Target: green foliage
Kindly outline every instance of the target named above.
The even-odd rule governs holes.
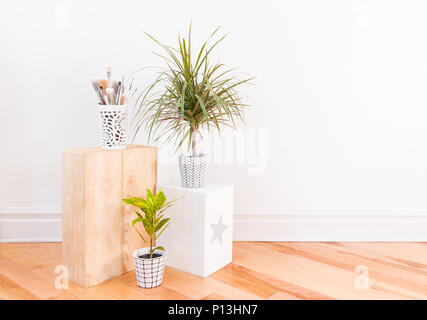
[[[200,129],[204,127],[208,129],[212,127],[220,132],[222,126],[229,126],[234,128],[237,120],[243,120],[243,112],[246,105],[242,103],[241,97],[236,90],[239,86],[252,80],[253,78],[238,80],[235,76],[231,75],[235,69],[228,69],[222,64],[211,64],[208,59],[212,51],[226,36],[222,37],[211,45],[211,40],[217,32],[219,27],[213,32],[209,38],[194,55],[191,46],[191,23],[190,25],[187,39],[178,35],[178,49],[163,44],[147,33],[146,34],[164,50],[165,55],[158,54],[167,62],[167,68],[159,73],[155,81],[140,93],[136,101],[136,113],[132,123],[133,139],[137,134],[142,126],[148,129],[148,141],[154,136],[156,141],[165,136],[167,142],[173,142],[178,150],[184,142],[188,140],[188,149],[192,146],[194,156],[195,148],[195,135],[201,135]]]
[[[150,257],[151,259],[155,250],[164,250],[164,248],[160,246],[153,248],[153,245],[156,240],[170,224],[170,218],[164,218],[164,211],[171,206],[176,199],[168,202],[164,194],[160,189],[155,195],[147,188],[147,194],[145,199],[137,197],[131,197],[122,200],[127,204],[138,207],[142,212],[142,214],[136,211],[137,218],[132,221],[132,225],[143,240],[146,246],[150,248]],[[149,238],[145,239],[136,227],[136,223],[141,223]]]

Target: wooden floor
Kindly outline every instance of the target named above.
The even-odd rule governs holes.
[[[279,242],[234,242],[233,263],[206,278],[202,278],[170,268],[166,268],[163,286],[152,289],[143,289],[136,286],[135,273],[131,272],[91,288],[85,289],[71,282],[68,290],[56,290],[54,284],[56,276],[53,269],[62,263],[61,243],[0,243],[0,299],[7,299],[427,299],[427,243],[301,243]]]

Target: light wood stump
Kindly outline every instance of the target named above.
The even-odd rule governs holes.
[[[131,222],[135,217],[134,208],[124,204],[122,199],[129,196],[145,196],[146,188],[155,191],[157,180],[157,149],[153,147],[130,145],[125,150],[105,151],[100,148],[87,148],[64,150],[62,157],[63,254],[63,262],[69,269],[70,280],[74,281],[85,287],[89,287],[134,269],[132,253],[137,249],[145,246],[143,242],[132,227]]]

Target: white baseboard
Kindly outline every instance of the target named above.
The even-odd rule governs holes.
[[[62,241],[62,233],[61,208],[15,208],[0,208],[0,242],[58,242]]]
[[[233,240],[238,241],[324,241],[343,242],[347,241],[398,242],[418,242],[427,241],[427,213],[422,212],[410,213],[383,212],[343,213],[302,212],[281,214],[280,212],[268,210],[265,215],[251,210],[236,210],[234,222],[234,233]]]
[[[341,241],[414,242],[427,241],[427,213],[423,212],[404,213],[400,212],[303,212],[285,213],[280,210],[246,209],[236,209],[234,219],[233,238],[237,241]],[[0,242],[57,242],[62,240],[61,208],[0,208]]]

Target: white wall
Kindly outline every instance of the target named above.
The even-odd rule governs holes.
[[[202,40],[218,25],[230,35],[217,52],[219,60],[257,77],[255,86],[244,90],[254,105],[248,113],[246,130],[250,150],[243,157],[222,159],[218,152],[209,173],[210,180],[235,185],[236,211],[245,214],[321,215],[326,214],[393,215],[424,215],[427,211],[427,139],[427,94],[427,43],[425,39],[427,3],[423,1],[385,0],[368,1],[314,0],[284,1],[133,1],[129,0],[113,1],[41,1],[20,0],[0,2],[0,102],[1,112],[0,209],[6,212],[18,208],[60,208],[60,153],[63,148],[98,145],[95,96],[89,82],[92,76],[101,75],[108,64],[116,72],[130,73],[139,67],[160,64],[161,60],[150,52],[157,48],[140,32],[140,26],[166,43],[175,44],[178,29],[184,32],[192,19],[195,40]],[[177,168],[163,156],[159,170],[159,180],[174,179]],[[137,83],[145,85],[154,75],[144,72]]]

